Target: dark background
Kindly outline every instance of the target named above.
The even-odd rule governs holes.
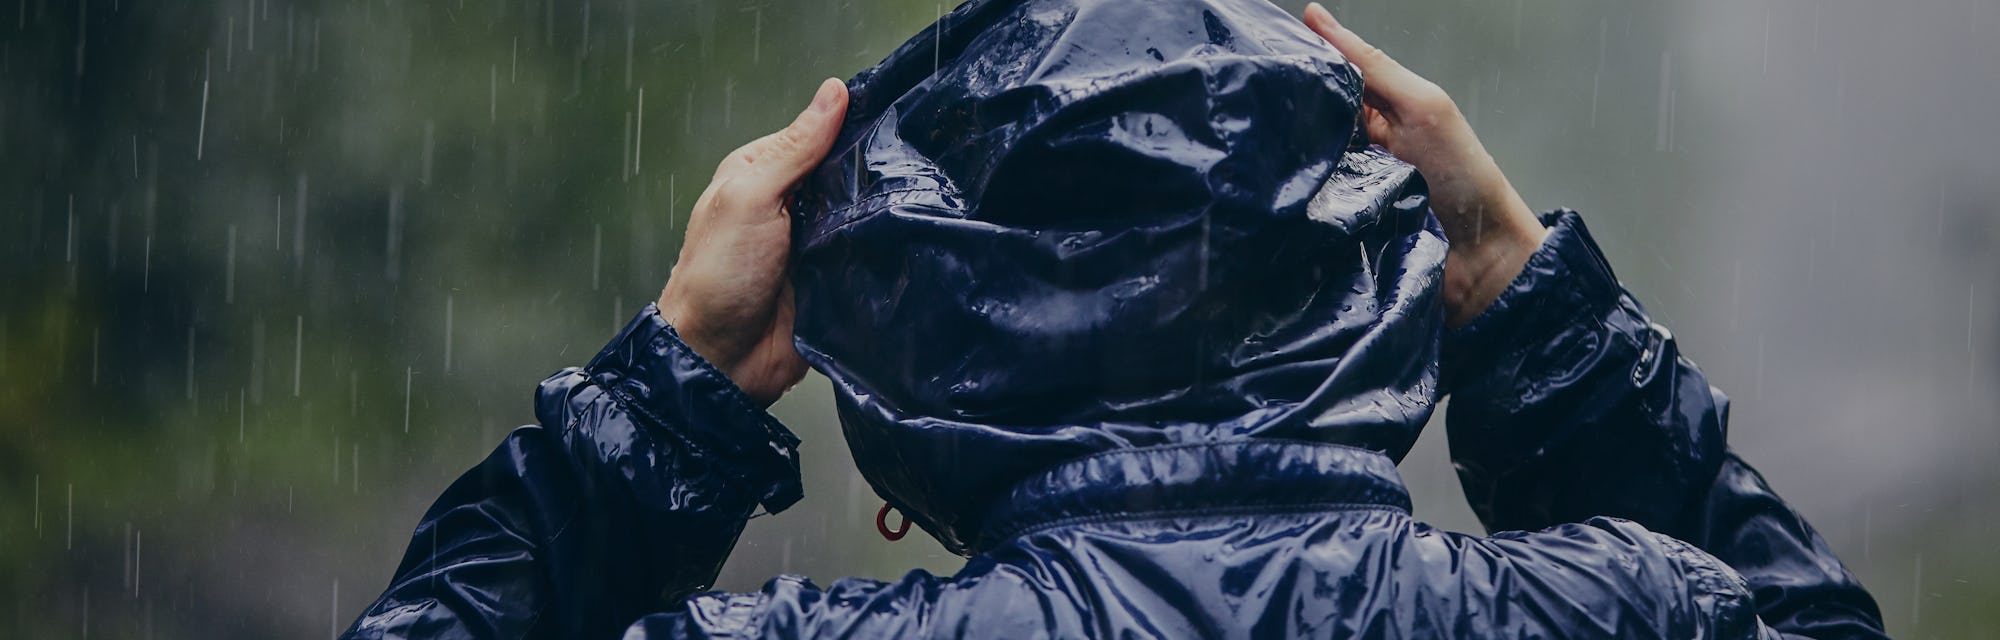
[[[723,153],[786,122],[822,77],[855,73],[949,8],[932,0],[725,2],[714,0],[0,0],[0,547],[0,635],[23,637],[297,637],[336,633],[383,588],[423,507],[530,412],[531,389],[546,373],[582,362],[665,281],[690,204]],[[2000,10],[1991,0],[1495,0],[1347,0],[1332,7],[1351,26],[1451,92],[1532,205],[1583,209],[1625,280],[1735,400],[1732,440],[1819,529],[1874,591],[1899,637],[1977,637],[2000,625],[2000,554],[1989,539],[2000,519],[1995,403],[2000,337],[2000,127],[1991,122],[2000,86]],[[891,545],[873,533],[874,498],[847,461],[823,380],[815,376],[773,410],[806,441],[808,500],[785,514],[753,520],[719,587],[752,590],[774,573],[891,578],[914,566],[947,573],[959,563],[921,535]],[[1475,532],[1434,428],[1404,466],[1424,518]]]

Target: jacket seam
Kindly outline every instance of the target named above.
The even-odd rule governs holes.
[[[729,464],[715,465],[725,474],[744,484],[744,489],[749,489],[754,502],[762,502],[761,493],[768,493],[768,485],[778,484],[776,480],[765,479],[761,483],[758,474],[745,467],[755,467],[761,463],[753,461],[736,460],[736,456],[718,455],[719,447],[711,447],[697,442],[695,438],[668,426],[665,420],[654,414],[626,392],[613,388],[605,388],[606,392],[621,404],[646,420],[651,430],[664,433],[686,448],[729,461]],[[767,490],[760,491],[753,488],[761,484],[766,486]]]
[[[1581,289],[1581,283],[1573,282],[1582,276],[1564,264],[1562,273],[1557,275],[1558,280],[1565,281],[1557,293],[1562,297],[1554,302],[1556,306],[1578,310],[1574,315],[1567,314],[1569,321],[1547,323],[1538,329],[1532,326],[1522,328],[1515,333],[1518,337],[1516,344],[1506,350],[1495,362],[1536,363],[1535,378],[1545,378],[1549,367],[1546,358],[1533,358],[1531,353],[1542,349],[1558,336],[1580,329],[1595,334],[1618,334],[1607,322],[1608,316],[1616,311],[1616,306],[1609,310],[1596,309]],[[1501,410],[1507,413],[1518,412],[1523,405],[1517,390],[1511,385]]]
[[[669,359],[685,356],[701,372],[702,376],[721,383],[715,391],[725,396],[726,402],[720,403],[728,412],[757,423],[760,432],[771,441],[779,441],[776,435],[753,410],[754,405],[737,385],[710,362],[686,346],[672,325],[659,316],[656,305],[649,304],[642,312],[642,320],[658,319],[659,330],[647,336],[634,335],[650,327],[640,327],[638,331],[627,333],[620,341],[640,342],[634,346],[651,351],[656,340],[664,346],[666,353],[648,354],[656,358]],[[591,376],[604,375],[614,382],[633,377],[615,362],[602,362],[600,366],[587,367],[583,369]],[[635,406],[641,405],[635,397],[618,389],[613,385],[601,385],[621,400],[629,400]],[[658,419],[650,410],[642,412],[648,417]],[[686,381],[675,380],[685,387]]]
[[[996,547],[1005,542],[1048,530],[1090,524],[1145,521],[1189,517],[1200,520],[1236,515],[1265,515],[1367,511],[1383,511],[1406,515],[1410,512],[1396,506],[1362,502],[1315,502],[1283,505],[1251,505],[1227,507],[1182,508],[1110,514],[1098,514],[1070,517],[1017,528],[995,537],[995,543],[987,548]]]
[[[1544,224],[1550,235],[1499,298],[1466,326],[1448,332],[1445,340],[1456,361],[1469,359],[1457,354],[1483,338],[1499,338],[1515,345],[1495,351],[1471,346],[1470,361],[1523,362],[1529,352],[1565,330],[1584,326],[1592,320],[1601,326],[1607,317],[1617,312],[1626,294],[1585,229],[1580,215],[1570,209],[1558,209],[1548,212]],[[1534,322],[1537,316],[1556,316],[1567,321]],[[1546,307],[1569,309],[1569,313],[1550,313]],[[1607,301],[1591,294],[1613,293]],[[1528,314],[1528,321],[1506,316]]]
[[[742,483],[754,502],[763,503],[777,495],[786,481],[781,474],[769,473],[768,467],[790,461],[782,459],[775,461],[758,456],[763,447],[746,446],[733,453],[726,444],[717,443],[713,446],[704,442],[707,438],[677,429],[639,398],[617,383],[633,377],[616,361],[593,361],[593,366],[585,369],[585,380],[600,389],[615,402],[641,419],[650,432],[662,433],[687,448],[728,462],[716,466],[726,475]],[[685,390],[697,391],[699,395],[719,394],[714,407],[719,416],[735,425],[747,420],[753,424],[764,445],[780,444],[788,448],[797,446],[796,436],[773,429],[766,417],[753,414],[747,395],[710,363],[684,345],[670,323],[659,317],[656,306],[648,304],[639,321],[658,320],[657,331],[647,331],[651,326],[643,326],[622,336],[617,342],[639,342],[634,347],[647,352],[634,357],[649,357],[669,361],[685,356],[691,360],[701,377],[706,378],[717,389],[685,389],[692,381],[676,379],[671,380]]]
[[[1726,607],[1742,607],[1747,595],[1743,585],[1724,569],[1719,559],[1690,543],[1666,534],[1653,532],[1657,539],[1667,548],[1672,550],[1675,557],[1690,573],[1690,585],[1700,590],[1702,594],[1717,597],[1726,601],[1717,604]],[[1716,611],[1717,616],[1726,612]]]
[[[1375,502],[1333,501],[1323,500],[1272,504],[1213,507],[1190,507],[1162,510],[1095,514],[1045,521],[1028,516],[1006,519],[1038,521],[1032,524],[1022,524],[1001,530],[1009,533],[991,538],[997,542],[1014,538],[1042,527],[1056,526],[1073,521],[1088,521],[1092,518],[1111,520],[1122,518],[1145,518],[1168,513],[1225,513],[1311,510],[1326,507],[1377,507],[1407,513],[1407,509],[1398,505]],[[1064,469],[1098,460],[1194,449],[1243,449],[1255,447],[1319,447],[1342,450],[1388,459],[1385,453],[1347,444],[1318,442],[1286,438],[1268,438],[1255,441],[1195,442],[1102,451],[1060,462],[1033,478],[1016,485],[1020,487],[1043,481]],[[1400,487],[1404,502],[1408,500],[1407,490]],[[983,540],[989,537],[981,535],[977,539]]]
[[[1254,441],[1214,442],[1193,442],[1132,448],[1106,450],[1063,461],[1051,467],[1040,477],[1045,477],[1058,469],[1072,465],[1100,459],[1193,449],[1243,448],[1279,445],[1295,446],[1301,445],[1342,449],[1387,458],[1386,454],[1366,448],[1345,444],[1319,442],[1286,438],[1260,438]]]
[[[672,325],[660,317],[662,332],[648,341],[662,340],[674,355],[686,355],[708,377],[721,383],[718,390],[729,400],[726,409],[756,424],[760,433],[766,437],[766,442],[796,442],[796,436],[787,432],[780,432],[771,428],[768,412],[756,408],[745,392],[714,365],[686,344]],[[659,317],[656,309],[650,312],[653,317]]]

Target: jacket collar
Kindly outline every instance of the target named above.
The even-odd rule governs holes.
[[[987,517],[976,547],[987,549],[1035,529],[1070,522],[1111,517],[1141,517],[1249,509],[1253,510],[1324,509],[1383,507],[1409,512],[1411,502],[1392,459],[1378,452],[1341,445],[1282,440],[1257,440],[1172,445],[1109,451],[1066,462],[1016,485]]]

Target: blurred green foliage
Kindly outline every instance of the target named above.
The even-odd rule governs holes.
[[[750,5],[716,2],[433,2],[319,0],[177,3],[27,1],[4,29],[5,257],[0,384],[0,513],[0,585],[21,637],[72,635],[88,621],[97,635],[290,637],[342,627],[383,585],[424,502],[514,425],[531,420],[528,392],[541,376],[584,360],[664,282],[688,208],[723,152],[785,121],[819,78],[854,72],[937,15],[935,3]]]

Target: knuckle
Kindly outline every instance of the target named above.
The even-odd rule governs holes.
[[[712,184],[719,183],[734,175],[740,173],[755,162],[754,153],[750,146],[743,146],[736,149],[727,154],[718,165],[711,181]]]
[[[708,195],[707,204],[709,209],[726,211],[740,208],[748,201],[741,185],[741,181],[730,178],[724,178],[715,185]]]
[[[805,146],[805,135],[798,124],[794,124],[783,129],[774,134],[769,141],[769,146],[773,156],[789,158],[798,155]]]
[[[798,131],[795,125],[767,135],[749,143],[733,152],[725,164],[732,169],[732,173],[747,173],[764,170],[766,165],[776,164],[781,167],[790,159],[796,157],[805,146],[803,134]]]
[[[711,208],[722,211],[736,211],[761,210],[780,205],[779,194],[771,193],[765,185],[765,180],[732,178],[717,184],[711,199]]]
[[[1385,51],[1371,44],[1363,43],[1359,45],[1355,58],[1366,66],[1373,67],[1387,63],[1393,62]]]
[[[1435,116],[1448,115],[1456,111],[1456,105],[1447,97],[1437,94],[1433,94],[1420,99],[1416,103],[1419,111]]]
[[[730,154],[728,164],[733,168],[741,168],[753,166],[760,161],[762,154],[756,143],[752,143],[739,148]]]

